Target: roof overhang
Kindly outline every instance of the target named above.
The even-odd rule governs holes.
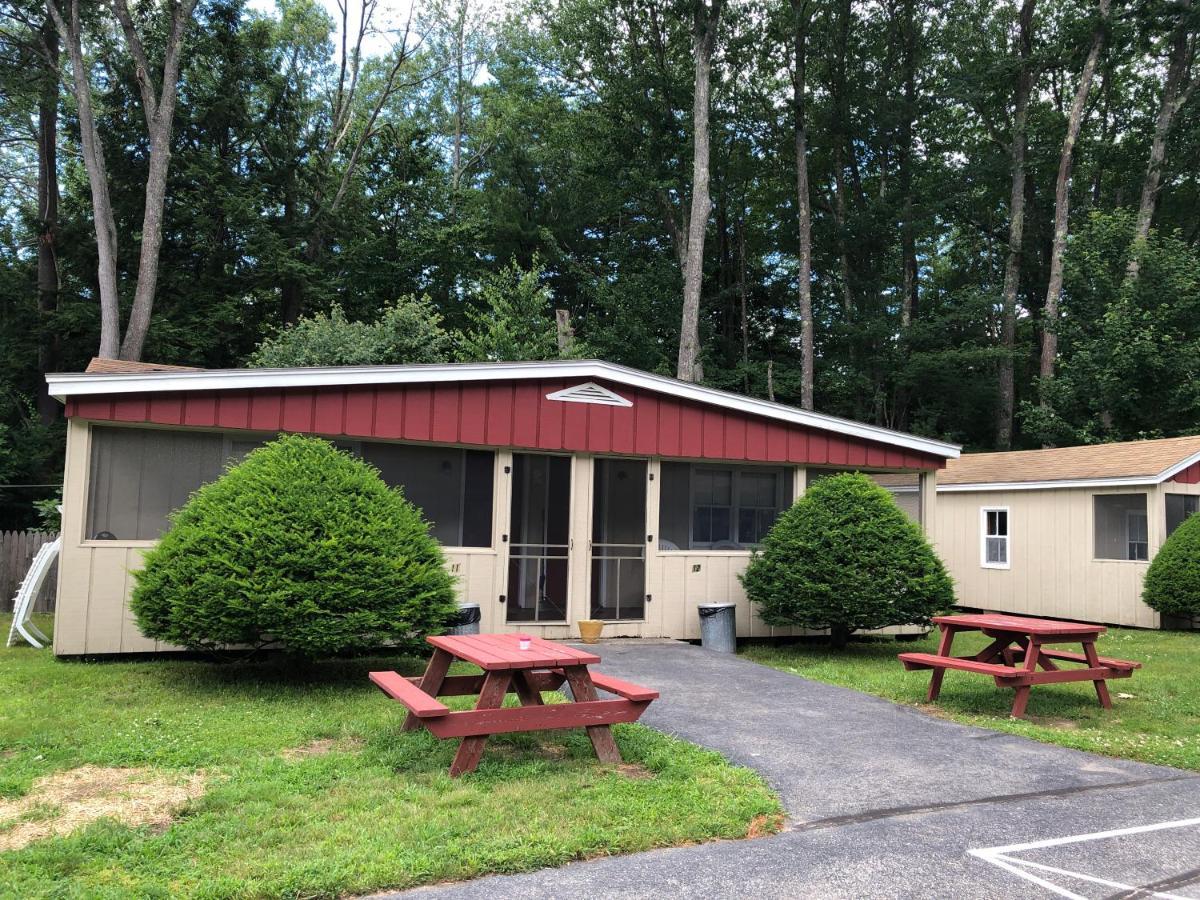
[[[1156,485],[1165,482],[1177,474],[1200,461],[1200,452],[1196,452],[1156,474],[1135,476],[1121,476],[1105,478],[1073,479],[1020,482],[988,482],[953,484],[939,484],[937,490],[946,493],[963,492],[1041,490],[1081,488],[1143,487]]]
[[[899,447],[946,459],[958,458],[961,448],[957,445],[702,386],[606,362],[594,360],[563,360],[559,361],[269,369],[240,369],[148,372],[135,374],[55,373],[46,376],[50,394],[61,401],[69,397],[137,393],[330,387],[567,378],[598,378],[625,385],[774,420]]]

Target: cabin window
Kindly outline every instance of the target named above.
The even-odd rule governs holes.
[[[249,452],[271,438],[238,434],[92,426],[90,468],[85,537],[92,540],[157,540],[169,526],[168,515],[185,503],[192,491],[222,475],[226,464],[240,462]],[[492,543],[494,455],[491,451],[339,440],[335,445],[372,463],[390,486],[399,486],[431,523],[431,534],[445,545],[455,547],[489,547]]]
[[[1194,495],[1167,493],[1165,497],[1166,515],[1166,536],[1168,537],[1190,516],[1200,510],[1200,496]]]
[[[1112,560],[1145,561],[1149,558],[1147,503],[1146,494],[1100,494],[1094,497],[1094,530],[1095,558]]]
[[[981,565],[986,568],[1010,568],[1010,528],[1008,508],[986,508],[981,508]]]
[[[793,493],[793,472],[790,468],[757,466],[717,466],[702,464],[666,462],[661,465],[659,551],[694,550],[743,550],[759,545],[781,511],[791,504]]]

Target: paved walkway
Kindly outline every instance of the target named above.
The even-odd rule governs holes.
[[[681,897],[837,898],[898,897],[1001,898],[1055,896],[1055,890],[1031,879],[1039,878],[1058,889],[1058,896],[1095,897],[1124,896],[1119,886],[1157,885],[1158,896],[1200,898],[1200,824],[1110,836],[1067,845],[1018,851],[1017,873],[968,851],[1200,818],[1200,775],[1107,758],[949,722],[860,693],[812,681],[684,644],[604,643],[602,671],[660,689],[663,696],[643,717],[644,724],[718,750],[735,762],[757,769],[780,794],[790,820],[787,832],[761,840],[722,842],[589,861],[517,876],[500,876],[416,891],[450,898]]]

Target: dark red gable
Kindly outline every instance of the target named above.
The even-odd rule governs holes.
[[[262,431],[290,431],[328,435],[499,447],[703,459],[937,470],[946,462],[940,457],[851,436],[845,436],[607,382],[597,382],[633,403],[631,407],[548,400],[545,395],[582,382],[578,379],[303,388],[210,391],[70,397],[66,415],[90,420]]]

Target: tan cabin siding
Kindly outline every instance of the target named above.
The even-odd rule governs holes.
[[[1142,581],[1149,562],[1094,559],[1094,499],[1096,495],[1146,493],[1151,559],[1162,542],[1165,528],[1163,503],[1158,486],[1102,489],[1078,488],[1006,491],[942,492],[938,497],[934,535],[938,549],[954,580],[959,605],[997,611],[1142,627],[1160,627],[1160,617],[1140,600]],[[984,567],[981,562],[981,509],[998,507],[1009,509],[1010,558],[1008,569]]]

